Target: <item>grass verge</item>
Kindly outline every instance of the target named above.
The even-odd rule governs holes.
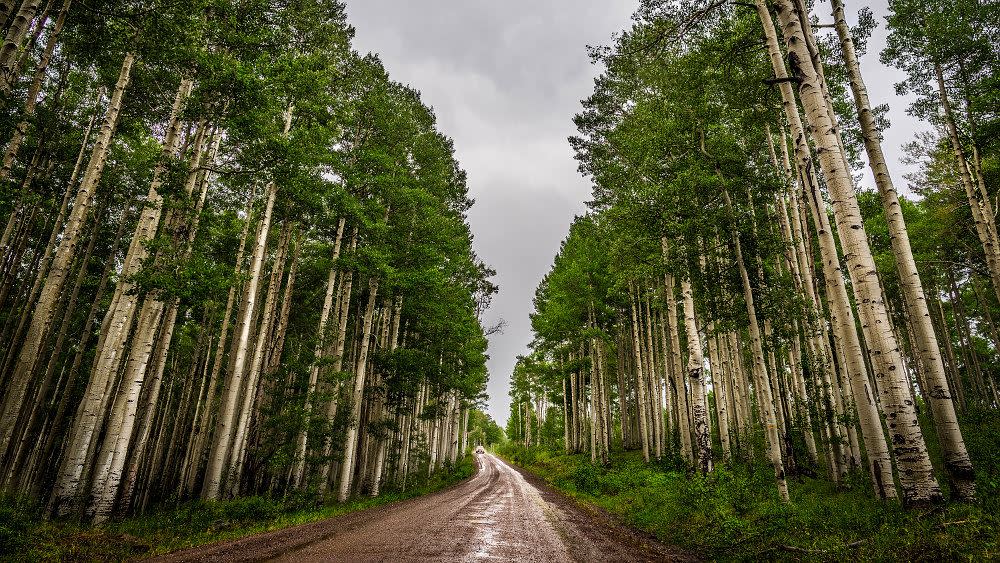
[[[661,541],[713,560],[858,560],[957,561],[986,560],[1000,558],[1000,507],[995,486],[981,482],[978,504],[956,503],[922,511],[910,511],[872,498],[866,483],[860,480],[840,487],[822,479],[796,478],[791,483],[792,503],[780,503],[769,467],[759,463],[756,472],[740,467],[719,467],[707,477],[687,474],[676,460],[645,464],[638,452],[614,453],[607,467],[591,463],[588,455],[572,455],[508,445],[498,452],[510,461],[531,471],[574,499],[599,507],[630,525],[656,535]]]
[[[282,498],[248,497],[216,502],[192,501],[169,507],[162,507],[144,514],[116,521],[97,527],[70,520],[46,521],[40,518],[40,511],[36,505],[10,498],[0,498],[0,561],[122,561],[148,557],[190,547],[221,541],[232,540],[255,534],[329,518],[396,502],[444,489],[469,477],[474,473],[474,463],[468,455],[453,468],[442,470],[425,480],[418,480],[406,491],[386,491],[378,497],[353,499],[343,503],[323,502],[316,497],[288,497]]]

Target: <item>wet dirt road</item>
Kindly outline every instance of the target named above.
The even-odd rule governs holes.
[[[648,536],[618,525],[605,515],[583,508],[532,476],[523,474],[490,454],[478,454],[479,470],[474,477],[449,489],[403,502],[314,523],[262,534],[240,540],[181,551],[158,559],[162,561],[514,561],[536,562],[597,561],[673,561],[690,559],[680,551],[663,545]]]

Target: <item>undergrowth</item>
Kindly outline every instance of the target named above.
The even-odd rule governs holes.
[[[0,498],[0,561],[118,561],[142,558],[209,543],[235,539],[259,533],[316,521],[399,501],[440,490],[467,478],[475,471],[472,459],[469,455],[452,468],[440,471],[427,479],[418,479],[405,491],[389,490],[375,498],[356,498],[343,503],[324,502],[319,496],[300,495],[281,498],[247,497],[215,502],[192,501],[169,507],[164,506],[144,514],[93,527],[74,520],[44,521],[37,505],[14,498]]]
[[[1000,421],[996,413],[967,413],[963,424],[967,445],[976,465],[979,499],[975,504],[951,503],[925,509],[908,510],[873,498],[870,485],[862,475],[852,475],[839,486],[825,479],[796,476],[789,479],[791,503],[780,502],[769,465],[763,463],[722,465],[706,477],[690,473],[680,460],[667,458],[646,465],[639,452],[614,452],[607,466],[591,463],[589,454],[572,455],[509,444],[500,448],[498,454],[534,473],[577,500],[600,507],[626,523],[654,534],[662,541],[706,558],[728,560],[845,560],[968,561],[1000,558]]]

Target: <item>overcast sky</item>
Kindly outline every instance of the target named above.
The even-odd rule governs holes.
[[[486,319],[491,324],[502,317],[508,324],[503,334],[491,337],[490,354],[489,412],[503,426],[509,412],[508,381],[516,356],[526,352],[531,335],[529,318],[535,288],[548,268],[574,216],[584,211],[591,184],[578,174],[567,139],[574,131],[571,119],[590,92],[598,69],[589,64],[585,46],[609,43],[613,34],[627,27],[638,0],[347,0],[349,17],[357,32],[355,46],[360,52],[378,52],[393,79],[414,86],[435,110],[441,130],[455,140],[458,159],[468,173],[470,192],[477,203],[469,215],[478,254],[499,272],[496,281],[501,289]],[[892,128],[886,132],[885,148],[891,164],[898,161],[900,146],[912,138],[916,127],[904,113],[908,102],[895,96],[892,85],[901,75],[880,65],[877,54],[884,44],[884,1],[870,4],[879,22],[862,63],[873,104],[890,103]],[[897,165],[891,171],[901,189],[903,169]],[[818,3],[817,14],[828,20],[829,5]]]

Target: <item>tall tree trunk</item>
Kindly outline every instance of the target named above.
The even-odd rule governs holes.
[[[757,393],[758,403],[765,431],[767,454],[774,471],[780,497],[788,503],[789,497],[781,451],[781,444],[774,398],[764,356],[762,339],[757,316],[755,301],[743,256],[741,242],[737,233],[733,238],[735,253],[744,291],[744,299],[748,316],[748,328],[751,340],[751,347],[754,359],[755,389]],[[723,196],[727,207],[731,209],[732,204],[728,192],[724,191]]]
[[[324,348],[327,323],[333,305],[336,286],[337,263],[340,253],[346,219],[342,217],[339,222],[337,233],[332,255],[331,266],[328,276],[327,286],[316,335],[315,360],[310,369],[310,373],[305,404],[305,428],[300,434],[297,447],[293,480],[293,486],[301,487],[304,475],[306,450],[314,393],[317,385]]]
[[[855,328],[853,312],[840,269],[840,263],[826,213],[814,214],[825,276],[834,292],[829,296],[831,323],[847,349],[848,371],[851,378],[867,453],[869,466],[876,492],[880,498],[897,498],[888,449],[878,416],[876,402],[868,384],[867,369],[861,351],[861,345]],[[814,172],[810,149],[788,77],[772,19],[764,0],[754,0],[766,36],[769,56],[782,96],[784,113],[793,137],[797,162],[800,169],[800,183],[808,199],[813,199],[812,181],[804,175]],[[793,221],[802,233],[806,232],[799,218],[798,205],[792,205]],[[807,278],[811,263],[801,263],[803,279]],[[787,176],[792,179],[791,167],[786,163]],[[800,249],[800,256],[804,257],[808,255]],[[798,245],[804,245],[803,238]]]
[[[372,324],[379,283],[379,279],[373,276],[369,280],[369,290],[368,301],[365,312],[363,333],[361,337],[358,361],[356,366],[353,391],[345,445],[344,460],[341,469],[338,491],[338,499],[342,502],[348,498],[353,477],[357,454],[357,446],[362,400],[367,370],[368,350],[371,337]]]
[[[647,417],[646,416],[646,400],[644,371],[641,356],[641,348],[639,320],[637,312],[636,302],[637,298],[633,287],[630,283],[630,301],[632,325],[633,347],[636,363],[637,397],[637,411],[643,456],[647,464],[650,460],[650,449]]]
[[[833,199],[834,212],[852,283],[862,317],[862,325],[877,377],[885,385],[888,402],[884,407],[900,476],[904,502],[908,504],[920,504],[937,501],[941,496],[906,381],[902,359],[882,297],[882,290],[863,224],[853,184],[817,71],[813,66],[802,29],[810,23],[802,20],[791,0],[777,0],[776,7],[794,74],[801,79],[799,92],[813,139],[817,146],[820,164]]]
[[[681,289],[683,301],[685,328],[687,334],[688,352],[688,378],[691,384],[692,406],[692,423],[694,427],[694,449],[696,453],[696,464],[701,474],[706,474],[712,470],[712,458],[710,433],[704,383],[704,358],[696,320],[693,295],[690,281],[686,279],[681,282]]]
[[[24,39],[30,27],[38,8],[41,4],[41,0],[24,0],[21,4],[20,9],[11,20],[5,37],[0,50],[0,95],[7,97],[18,77],[15,69],[18,52],[22,48]]]
[[[58,300],[68,275],[88,210],[104,168],[135,57],[130,53],[125,56],[115,88],[103,121],[99,135],[92,150],[90,160],[76,196],[59,244],[36,303],[27,305],[33,307],[31,322],[21,345],[11,377],[8,381],[3,411],[0,415],[0,451],[6,449],[18,413],[53,321]],[[66,457],[68,462],[79,467],[68,467],[66,476],[57,488],[57,492],[63,500],[71,497],[78,477],[72,477],[82,470],[83,461],[73,454]],[[79,440],[90,441],[85,430]]]
[[[35,113],[38,101],[38,97],[50,62],[72,0],[64,0],[54,27],[48,38],[46,46],[36,67],[32,82],[28,91],[21,119],[15,128],[12,136],[5,149],[3,159],[0,163],[0,186],[8,180],[14,161],[30,125],[29,120]],[[89,135],[90,126],[88,126],[88,132],[84,139],[84,146]],[[73,182],[71,181],[67,189],[71,189]]]
[[[244,301],[235,341],[234,368],[227,378],[226,389],[214,436],[214,443],[210,454],[201,497],[211,500],[217,500],[220,496],[226,463],[232,450],[233,426],[236,416],[236,405],[243,385],[252,319],[257,297],[257,283],[261,275],[273,209],[278,188],[274,182],[270,182],[266,189],[265,205],[249,270],[250,276],[247,295]],[[285,114],[285,120],[283,133],[286,137],[291,127],[293,110],[290,105]]]
[[[670,336],[671,355],[670,360],[674,379],[672,383],[676,391],[678,403],[678,410],[679,430],[682,454],[688,461],[695,462],[695,454],[692,439],[693,425],[690,416],[691,412],[685,383],[684,370],[681,363],[681,350],[679,332],[679,313],[675,296],[675,283],[674,276],[668,272],[664,274],[664,288],[667,307],[667,317]],[[661,237],[661,244],[662,255],[665,261],[668,255],[667,238]]]
[[[960,498],[972,500],[975,496],[975,474],[959,426],[925,295],[912,253],[909,237],[896,191],[891,178],[881,144],[881,136],[877,128],[846,19],[842,0],[832,0],[833,13],[851,88],[854,98],[868,160],[880,194],[889,229],[889,237],[908,314],[910,331],[916,342],[916,352],[928,383],[927,394],[954,493]],[[948,103],[941,86],[943,106]]]

